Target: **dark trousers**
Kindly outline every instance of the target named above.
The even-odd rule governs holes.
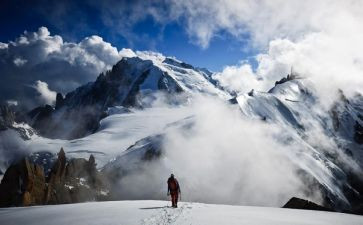
[[[178,192],[171,192],[171,197],[172,205],[173,207],[177,207],[178,199]]]

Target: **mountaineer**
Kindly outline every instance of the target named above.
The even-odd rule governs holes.
[[[172,175],[169,177],[167,182],[168,186],[168,192],[167,194],[168,196],[171,195],[172,207],[177,208],[178,198],[179,194],[181,194],[180,188],[179,184],[177,180],[174,176],[174,174],[170,174]]]

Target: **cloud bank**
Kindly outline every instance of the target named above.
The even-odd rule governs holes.
[[[175,174],[181,185],[183,201],[189,201],[211,203],[269,206],[281,207],[285,203],[293,196],[297,196],[318,202],[322,202],[321,192],[307,179],[303,179],[299,174],[300,168],[299,163],[315,168],[314,164],[299,156],[299,150],[302,146],[289,140],[289,144],[283,143],[284,136],[288,137],[290,133],[275,124],[252,120],[242,116],[238,106],[232,106],[215,98],[197,97],[188,108],[193,115],[191,119],[193,125],[180,128],[170,127],[166,129],[166,135],[162,145],[163,153],[161,159],[149,162],[142,162],[141,171],[135,169],[121,179],[118,190],[122,199],[166,199],[166,179],[171,173]],[[326,169],[316,168],[323,178],[329,180]],[[131,166],[125,162],[122,166]],[[306,151],[304,154],[309,155]]]
[[[192,40],[204,48],[208,46],[212,39],[224,32],[242,40],[248,39],[250,48],[258,49],[259,53],[255,57],[258,65],[254,66],[247,62],[243,62],[239,65],[228,66],[220,73],[216,77],[227,90],[245,93],[253,88],[266,91],[273,86],[275,81],[290,73],[292,67],[298,73],[311,79],[318,88],[319,95],[329,106],[336,98],[338,88],[349,96],[362,92],[363,82],[363,60],[362,56],[363,46],[362,42],[363,32],[361,28],[363,21],[363,2],[354,0],[342,1],[329,0],[317,1],[300,1],[296,0],[288,1],[277,0],[273,1],[235,1],[223,0],[211,2],[200,0],[198,1],[173,1],[171,9],[177,17],[184,18],[187,30]]]
[[[53,91],[49,90],[48,85],[47,83],[43,82],[38,80],[34,86],[32,87],[37,90],[37,91],[40,95],[39,97],[41,101],[46,103],[47,104],[52,105],[54,104],[56,99],[56,95],[57,93]]]
[[[78,43],[68,42],[64,42],[61,36],[55,35],[51,35],[46,27],[40,27],[37,32],[28,32],[26,31],[15,40],[7,43],[0,43],[0,72],[1,80],[0,89],[2,90],[1,101],[5,101],[10,99],[18,101],[21,104],[31,107],[41,104],[53,102],[54,98],[54,93],[49,91],[48,88],[56,92],[65,93],[74,89],[81,85],[94,80],[100,73],[110,68],[121,58],[123,53],[119,51],[109,43],[104,41],[100,36],[93,36],[87,37]],[[38,101],[34,101],[36,94],[33,88],[35,83],[35,88],[41,95]]]
[[[151,16],[160,29],[162,39],[162,29],[169,24],[177,23],[185,30],[191,42],[206,49],[214,38],[228,35],[241,41],[241,48],[249,48],[254,50],[257,63],[253,65],[243,59],[241,54],[242,63],[228,66],[216,76],[223,87],[232,92],[243,93],[252,89],[267,91],[278,80],[289,73],[292,66],[298,73],[312,78],[319,88],[320,95],[323,96],[328,105],[334,101],[337,89],[341,89],[349,96],[361,91],[363,82],[362,74],[363,70],[362,46],[363,2],[355,0],[339,1],[338,0],[306,1],[293,0],[289,1],[277,0],[245,1],[221,0],[212,1],[200,0],[173,1],[157,0],[153,1],[135,1],[131,4],[125,1],[108,1],[100,3],[87,2],[81,3],[95,10],[97,20],[109,30],[120,34],[129,41],[146,38],[150,43],[154,42],[145,36],[137,37],[132,30],[135,25]],[[36,32],[26,32],[14,41],[0,44],[1,71],[3,83],[14,84],[3,88],[3,100],[13,99],[13,93],[17,93],[25,98],[31,91],[22,85],[31,85],[38,80],[46,82],[53,91],[65,93],[86,82],[94,80],[97,75],[111,66],[127,52],[122,53],[99,36],[86,37],[78,43],[66,42],[58,35],[51,36],[47,28],[43,27]],[[50,2],[58,6],[49,19],[60,28],[64,26],[58,21],[60,17],[70,13],[79,4]],[[39,6],[38,13],[48,13],[46,9]]]

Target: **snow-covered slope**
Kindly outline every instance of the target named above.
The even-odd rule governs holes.
[[[76,225],[80,224],[97,225],[105,224],[110,225],[138,225],[157,225],[166,224],[193,225],[218,225],[222,224],[235,225],[293,225],[359,225],[363,224],[363,217],[354,215],[317,211],[286,209],[279,208],[215,205],[183,202],[179,203],[179,208],[175,209],[167,206],[171,203],[164,201],[118,201],[116,202],[104,202],[73,204],[53,206],[43,206],[23,208],[14,208],[0,209],[0,224],[15,224],[40,225],[44,224],[63,225]]]
[[[167,107],[160,108],[156,107],[142,110],[136,110],[128,112],[119,111],[117,107],[108,109],[113,114],[100,121],[100,127],[96,133],[83,138],[71,140],[51,139],[45,138],[34,134],[29,141],[20,139],[15,143],[9,143],[8,148],[15,148],[15,146],[26,148],[27,153],[46,152],[50,152],[55,156],[61,147],[63,146],[68,157],[81,158],[88,159],[91,153],[95,156],[98,168],[101,168],[111,160],[123,154],[125,150],[139,140],[151,135],[162,133],[166,129],[168,125],[185,118],[189,117],[191,112],[184,106],[171,108]],[[13,131],[10,130],[2,132],[2,137],[13,136]],[[10,162],[4,161],[1,168],[6,168]]]

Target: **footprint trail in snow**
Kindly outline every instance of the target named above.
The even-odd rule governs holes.
[[[179,203],[179,208],[174,208],[167,206],[157,210],[157,212],[150,217],[142,220],[142,224],[145,225],[158,225],[177,224],[182,224],[187,220],[189,220],[190,215],[189,215],[192,208],[192,204],[188,203]]]

